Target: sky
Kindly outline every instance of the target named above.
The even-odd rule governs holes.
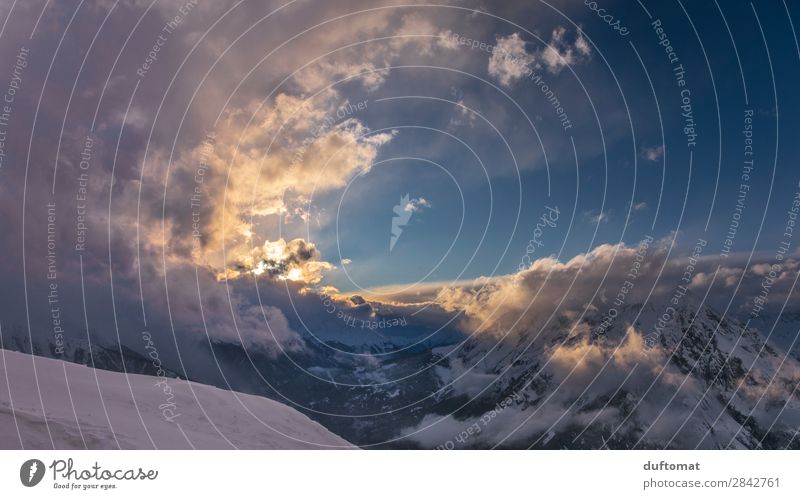
[[[651,237],[676,261],[688,257],[702,239],[708,274],[719,264],[738,277],[757,263],[771,262],[783,241],[799,182],[797,91],[800,54],[793,24],[798,9],[782,1],[736,2],[445,2],[434,5],[412,2],[308,1],[274,2],[114,1],[14,2],[0,1],[1,88],[6,97],[0,176],[0,218],[4,226],[0,323],[4,330],[58,340],[59,335],[119,337],[134,343],[142,331],[156,328],[180,335],[207,333],[224,339],[301,348],[298,319],[313,296],[364,294],[381,301],[429,299],[444,288],[466,286],[482,277],[507,282],[540,260],[556,264],[599,255],[609,248],[630,248]],[[794,266],[781,272],[782,291],[793,290]],[[753,295],[739,291],[742,304]],[[797,256],[795,239],[788,253]]]

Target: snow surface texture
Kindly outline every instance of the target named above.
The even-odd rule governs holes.
[[[353,447],[349,443],[297,411],[276,401],[181,380],[110,372],[71,363],[0,349],[0,449],[114,449],[118,448],[199,449],[251,448],[260,449],[296,449]]]

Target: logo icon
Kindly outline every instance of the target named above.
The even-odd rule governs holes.
[[[27,487],[33,487],[40,483],[44,476],[45,472],[45,466],[43,462],[37,459],[30,459],[23,463],[20,469],[20,479],[23,485]]]
[[[400,198],[400,202],[392,208],[395,215],[392,219],[390,245],[390,252],[392,251],[399,238],[403,231],[402,228],[408,224],[414,212],[420,211],[424,208],[430,208],[431,204],[424,198],[410,198],[410,195],[407,193]]]
[[[413,210],[407,209],[409,202],[409,195],[408,193],[402,196],[399,203],[393,207],[393,212],[397,215],[392,218],[390,245],[390,252],[391,252],[403,231],[402,228],[406,226],[410,220]]]

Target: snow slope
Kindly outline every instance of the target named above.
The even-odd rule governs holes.
[[[340,448],[353,446],[294,409],[273,400],[176,379],[105,371],[62,361],[0,349],[0,449],[150,448],[167,449],[199,448],[208,449],[243,448],[270,449]]]

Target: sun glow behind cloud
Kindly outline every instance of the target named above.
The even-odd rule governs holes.
[[[282,238],[275,241],[265,241],[262,246],[254,248],[247,254],[238,256],[232,267],[217,273],[217,280],[234,279],[250,274],[294,282],[317,283],[322,279],[324,272],[335,268],[332,264],[319,260],[319,253],[314,244],[306,242],[302,239],[295,239],[287,242]]]

